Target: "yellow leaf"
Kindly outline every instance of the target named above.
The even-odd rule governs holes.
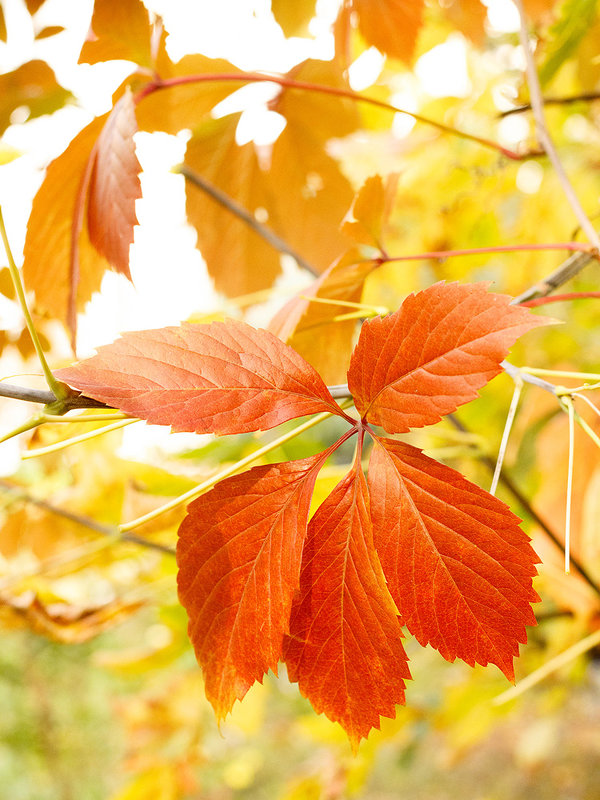
[[[7,42],[7,32],[4,14],[2,7],[0,5],[0,41]]]
[[[186,187],[188,219],[198,232],[198,246],[206,262],[208,270],[218,290],[230,296],[248,293],[268,287],[272,284],[280,269],[279,254],[245,223],[202,191],[188,182]],[[237,146],[235,136],[239,115],[231,115],[224,118],[205,122],[189,142],[185,158],[185,164],[234,199],[252,214],[269,206],[265,175],[260,168],[253,143]]]
[[[294,0],[294,3],[289,0],[271,0],[271,10],[277,22],[282,29],[286,37],[301,36],[308,34],[308,24],[315,14],[315,0]]]
[[[131,61],[141,66],[152,67],[151,35],[152,31],[147,11],[141,0],[95,0],[91,26],[87,39],[82,48],[78,63],[94,64],[113,59],[121,59]]]
[[[460,31],[475,43],[478,44],[484,39],[485,33],[484,23],[487,17],[487,7],[479,0],[453,0],[449,3],[441,4],[443,12],[447,19]]]
[[[358,13],[358,28],[368,44],[374,46],[383,53],[410,63],[414,52],[418,34],[423,22],[424,0],[352,0],[352,8]]]
[[[37,11],[43,4],[46,0],[25,0],[26,6],[28,11],[30,15],[34,15]]]
[[[348,221],[344,223],[342,230],[357,242],[371,245],[384,252],[383,242],[385,225],[390,215],[398,184],[398,176],[395,172],[387,178],[385,186],[380,175],[376,175],[368,178],[363,185],[355,198],[352,209],[352,215],[355,221]]]
[[[0,595],[0,625],[11,627],[25,627],[37,634],[45,636],[51,640],[67,644],[76,644],[88,641],[110,628],[119,624],[142,607],[142,602],[132,602],[128,603],[116,600],[99,606],[81,607],[63,603],[44,603],[32,591],[18,597]]]
[[[125,789],[113,796],[110,800],[176,800],[180,797],[175,764],[165,764],[149,769],[132,780]]]
[[[140,130],[161,131],[174,134],[185,128],[194,129],[198,127],[208,112],[218,103],[230,94],[240,88],[240,84],[232,81],[216,82],[215,81],[182,83],[158,90],[146,95],[136,106],[136,114]],[[172,62],[162,46],[159,50],[156,68],[162,80],[167,81],[184,76],[201,75],[214,75],[220,73],[235,74],[240,70],[224,59],[211,59],[199,54],[187,55],[177,62]]]
[[[96,119],[75,137],[64,152],[49,165],[44,181],[36,194],[28,224],[24,250],[23,276],[27,288],[35,292],[36,308],[67,324],[69,317],[69,302],[71,286],[75,285],[76,309],[82,309],[93,293],[99,289],[102,277],[109,265],[105,258],[98,253],[90,242],[86,224],[84,219],[78,240],[79,258],[78,276],[72,275],[70,265],[73,249],[71,240],[75,216],[78,212],[77,199],[83,176],[91,156],[93,148],[107,118],[107,115]]]
[[[10,117],[15,108],[22,106],[28,106],[30,119],[51,113],[64,105],[67,100],[71,97],[71,93],[58,84],[53,71],[44,61],[34,60],[26,63],[15,70],[0,76],[0,134],[4,132],[10,123]]]
[[[351,250],[334,264],[298,297],[293,298],[276,314],[269,326],[270,331],[292,346],[320,372],[326,382],[334,384],[344,382],[351,352],[356,320],[336,321],[337,316],[348,313],[348,306],[313,302],[309,298],[314,297],[353,302],[360,301],[365,280],[376,267],[378,263],[363,259],[357,250]]]

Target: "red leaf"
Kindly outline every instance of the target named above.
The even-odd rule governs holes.
[[[322,453],[304,460],[257,467],[245,473],[225,480],[190,505],[187,516],[180,528],[177,549],[179,597],[189,616],[189,634],[204,675],[207,696],[213,705],[218,718],[223,718],[231,709],[236,699],[242,699],[252,684],[271,669],[276,672],[281,653],[283,635],[287,632],[293,595],[298,585],[300,564],[315,476],[329,453]]]
[[[354,749],[373,727],[379,728],[380,716],[395,717],[395,704],[404,703],[404,679],[410,678],[400,626],[373,543],[367,486],[360,467],[355,465],[316,512],[309,525],[303,558],[299,591],[292,609],[289,637],[285,641],[284,656],[290,679],[299,683],[300,692],[310,700],[317,713],[323,712],[333,721],[338,721],[346,731]]]
[[[139,175],[141,168],[136,155],[133,137],[137,129],[132,93],[128,89],[113,108],[95,145],[95,159],[90,182],[88,206],[88,229],[91,242],[98,252],[105,257],[114,268],[130,278],[129,263],[129,251],[133,238],[133,228],[138,222],[135,211],[135,201],[142,196]]]
[[[69,368],[58,371],[56,376],[92,397],[151,423],[171,425],[173,430],[226,434],[268,429],[299,416],[325,411],[344,416],[317,372],[292,349],[267,331],[255,329],[244,323],[230,320],[203,325],[186,325],[126,334],[115,342],[99,349],[98,355]]]
[[[501,363],[518,337],[536,326],[548,324],[553,321],[535,316],[520,307],[510,305],[510,296],[488,293],[484,283],[467,285],[437,283],[425,290],[407,297],[398,311],[384,318],[378,317],[363,324],[348,372],[348,384],[362,418],[382,427],[389,433],[399,433],[434,423],[463,404],[477,397],[478,391],[502,370]]]
[[[536,624],[530,604],[540,600],[531,585],[538,559],[526,536],[519,527],[520,520],[502,502],[468,481],[457,472],[427,457],[418,449],[400,442],[377,438],[371,456],[369,470],[374,538],[390,591],[397,605],[404,623],[422,645],[429,643],[451,662],[458,656],[471,665],[495,663],[510,680],[514,680],[513,657],[518,655],[518,644],[527,641],[525,626]]]

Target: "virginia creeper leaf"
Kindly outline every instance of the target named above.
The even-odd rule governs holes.
[[[406,62],[410,62],[415,48],[417,36],[423,22],[424,0],[352,0],[352,8],[357,12],[359,29],[368,44],[374,46],[385,54],[398,58]]]
[[[296,0],[291,3],[287,0],[271,0],[271,10],[275,19],[282,29],[286,37],[308,35],[308,24],[314,16],[316,12],[315,5],[315,0]]]
[[[391,592],[404,623],[422,645],[429,643],[451,662],[458,656],[471,665],[495,663],[510,680],[514,680],[513,657],[518,655],[518,644],[527,641],[525,626],[536,624],[530,604],[540,599],[531,586],[538,559],[526,536],[519,527],[520,520],[499,500],[468,481],[456,471],[429,458],[416,448],[401,442],[377,438],[371,454],[368,474],[375,545]]]
[[[129,251],[133,238],[133,228],[138,222],[135,211],[135,201],[142,196],[139,175],[141,168],[136,155],[133,137],[137,129],[135,111],[132,94],[128,89],[112,109],[96,143],[94,163],[90,181],[87,215],[90,240],[96,249],[118,271],[130,278],[129,263]]]
[[[244,323],[231,320],[203,325],[187,325],[124,334],[117,342],[100,348],[97,355],[74,366],[57,372],[60,378],[94,398],[119,408],[124,412],[156,424],[172,425],[173,430],[225,434],[264,430],[303,415],[325,411],[343,415],[317,372],[289,347],[267,331],[255,329]]]
[[[63,106],[72,96],[70,92],[59,84],[52,69],[45,61],[33,60],[23,64],[13,71],[0,75],[0,134],[4,132],[9,125],[12,112],[18,107],[25,106],[29,109],[29,119],[52,113]]]
[[[153,67],[151,45],[151,28],[147,11],[141,0],[95,0],[91,26],[87,40],[83,45],[79,59],[79,63],[95,64],[114,59],[128,60],[145,67]]]
[[[477,397],[478,390],[502,371],[501,363],[518,337],[532,328],[549,323],[548,319],[536,317],[525,309],[510,305],[510,296],[488,293],[484,283],[467,285],[437,283],[422,292],[407,297],[398,311],[384,318],[378,317],[363,324],[348,372],[348,383],[359,413],[371,423],[382,426],[388,433],[399,433],[434,423],[463,404]]]
[[[300,577],[300,589],[292,608],[290,633],[285,642],[284,657],[290,679],[298,682],[300,690],[311,702],[316,711],[341,724],[347,733],[354,749],[373,727],[379,728],[381,716],[395,717],[395,704],[404,703],[404,680],[410,678],[400,625],[373,543],[367,484],[358,463],[353,468],[318,509],[309,524]]]
[[[103,256],[91,245],[85,220],[76,242],[79,254],[78,265],[78,279],[75,288],[70,267],[73,252],[74,217],[78,213],[77,198],[82,179],[96,140],[106,120],[105,116],[96,119],[74,138],[63,153],[49,165],[45,178],[34,199],[25,241],[23,270],[25,283],[28,289],[34,291],[38,310],[48,313],[66,324],[69,317],[69,299],[74,288],[77,308],[81,310],[94,292],[99,289],[102,277],[109,265]]]
[[[189,635],[204,673],[206,693],[220,719],[230,711],[236,699],[242,699],[251,685],[271,669],[276,673],[281,654],[283,636],[288,630],[292,600],[298,584],[302,550],[305,538],[311,497],[317,474],[327,455],[322,453],[307,459],[258,467],[223,481],[188,507],[188,515],[180,527],[177,549],[179,597],[189,616]]]
[[[347,306],[335,304],[335,300],[360,302],[365,280],[377,266],[376,261],[365,261],[358,249],[352,249],[333,264],[298,296],[293,297],[278,311],[269,324],[269,330],[296,349],[323,377],[330,384],[344,383],[349,361],[356,325],[356,319],[341,321],[336,318],[353,310]],[[311,301],[312,297],[332,300],[331,304]]]

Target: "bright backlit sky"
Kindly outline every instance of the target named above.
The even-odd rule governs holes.
[[[185,221],[183,178],[169,173],[169,169],[183,158],[186,136],[172,137],[161,134],[137,134],[138,153],[143,169],[143,197],[137,208],[139,223],[130,257],[134,287],[120,275],[106,274],[100,295],[96,295],[79,321],[79,355],[90,354],[95,346],[114,340],[121,331],[175,324],[193,314],[222,307],[224,300],[215,295],[195,245],[195,234]],[[48,60],[62,83],[73,91],[77,102],[50,116],[23,123],[23,111],[18,109],[3,140],[23,155],[0,169],[0,198],[15,256],[20,261],[31,200],[43,177],[43,167],[64,149],[70,140],[92,117],[109,110],[112,91],[132,69],[126,62],[77,66],[78,51],[89,25],[92,0],[47,0],[35,17],[36,28],[63,24],[65,32],[48,39],[34,41],[29,18],[19,0],[7,0],[5,7],[10,44],[0,46],[0,71],[8,71],[34,57]],[[227,58],[242,68],[284,72],[304,58],[331,58],[333,43],[330,27],[339,5],[339,0],[317,0],[318,15],[311,24],[312,39],[286,39],[270,14],[270,0],[227,0],[196,2],[189,0],[156,0],[147,4],[162,15],[169,31],[168,50],[175,61],[189,51]],[[460,34],[455,34],[423,56],[392,101],[410,110],[417,110],[419,97],[452,95],[465,97],[471,91],[465,42]],[[272,90],[266,85],[248,87],[220,105],[218,114],[246,108],[238,133],[239,139],[267,141],[274,136],[273,117],[263,105]],[[377,79],[384,59],[372,48],[351,67],[350,78],[353,88],[364,89]],[[519,21],[511,0],[488,0],[490,25],[498,31],[515,31]],[[6,329],[20,329],[21,313],[15,304],[0,301],[0,325]],[[281,282],[281,291],[298,289],[308,281],[295,267],[287,270]],[[392,126],[395,136],[407,136],[414,123],[404,115],[398,115]],[[1,376],[19,370],[18,362],[6,354],[0,361]],[[12,404],[3,424],[10,427],[10,416],[23,417],[23,404]],[[69,358],[68,338],[57,328],[57,339],[65,358]],[[506,129],[507,142],[524,132]],[[126,430],[131,441],[139,426]],[[522,125],[522,120],[511,116],[511,124]]]

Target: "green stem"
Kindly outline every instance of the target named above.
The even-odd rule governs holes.
[[[22,456],[23,460],[34,458],[63,450],[71,446],[97,437],[106,433],[121,429],[126,426],[139,421],[138,419],[127,418],[102,427],[47,446],[34,449],[25,452]]]
[[[32,341],[43,371],[49,388],[60,401],[71,395],[71,391],[66,385],[55,378],[48,365],[28,307],[20,274],[13,257],[5,226],[1,206],[0,209],[0,232],[6,252],[10,274]]]
[[[291,431],[282,435],[203,482],[187,492],[177,497],[160,507],[138,518],[119,526],[119,530],[123,533],[127,532],[146,523],[171,510],[189,502],[211,489],[219,482],[243,469],[270,452],[313,427],[333,415],[329,412],[322,412],[295,428]],[[340,404],[341,409],[345,409],[352,405],[353,401],[349,400]]]
[[[0,444],[20,434],[33,429],[44,423],[44,415],[39,413],[26,422],[1,437],[0,438]]]

